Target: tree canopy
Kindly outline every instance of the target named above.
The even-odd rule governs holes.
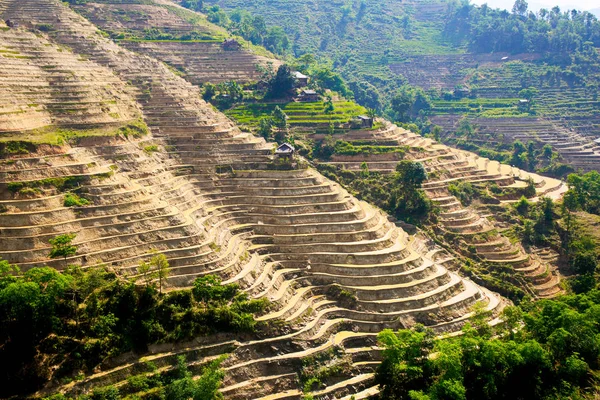
[[[436,340],[432,332],[421,327],[395,332],[387,330],[378,335],[383,348],[383,361],[376,374],[376,381],[381,385],[382,397],[389,400],[406,399],[430,400],[445,399],[528,399],[593,398],[600,353],[600,326],[597,321],[600,310],[600,292],[595,290],[585,294],[567,296],[557,300],[541,300],[535,303],[525,303],[520,307],[507,307],[503,314],[504,324],[494,330],[475,324],[464,327],[462,337]]]
[[[593,46],[600,47],[600,23],[594,15],[588,12],[579,12],[575,10],[562,12],[559,7],[555,7],[550,10],[542,9],[537,12],[529,11],[527,2],[523,0],[516,0],[512,15],[505,10],[491,8],[486,5],[478,6],[463,2],[455,1],[450,5],[446,19],[445,33],[456,40],[467,40],[472,51],[485,53],[492,52],[527,53],[532,52],[558,54],[563,53],[584,52],[597,58]]]
[[[292,73],[291,69],[288,65],[284,64],[279,67],[276,73],[273,77],[269,83],[269,91],[268,95],[272,98],[281,98],[290,95],[295,86],[296,80]]]
[[[22,274],[5,260],[0,260],[0,359],[12,361],[0,364],[0,398],[31,393],[50,379],[59,379],[76,371],[90,372],[105,359],[129,351],[145,351],[150,344],[161,342],[176,342],[216,332],[254,332],[256,325],[254,314],[263,311],[267,305],[267,300],[251,300],[234,285],[221,286],[219,278],[209,275],[198,279],[193,290],[172,291],[161,296],[153,285],[139,285],[118,276],[108,268],[93,268],[84,271],[72,266],[62,273],[50,267],[33,268]],[[60,365],[59,369],[53,370],[54,365]]]

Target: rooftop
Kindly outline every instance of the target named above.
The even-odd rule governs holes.
[[[307,79],[308,77],[309,76],[305,75],[298,71],[294,71],[296,72],[293,72],[293,76],[294,74],[295,78],[300,79]]]

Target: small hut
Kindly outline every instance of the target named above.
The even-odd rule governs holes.
[[[275,152],[275,155],[280,158],[289,158],[289,159],[293,158],[295,152],[295,148],[291,145],[287,143],[284,143],[277,148]]]
[[[309,76],[305,75],[298,71],[295,71],[293,74],[296,80],[296,87],[301,88],[301,87],[305,87],[308,85],[309,81]]]
[[[306,90],[302,90],[298,98],[299,101],[304,102],[318,102],[319,100],[319,96],[317,92],[313,90],[309,90],[305,89]]]
[[[235,39],[226,39],[222,44],[222,48],[227,51],[236,51],[241,49],[242,47],[241,43],[240,43]]]
[[[361,115],[357,117],[359,122],[360,122],[360,127],[363,128],[372,128],[374,124],[374,122],[373,118],[363,115]]]

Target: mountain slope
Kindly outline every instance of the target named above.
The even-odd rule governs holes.
[[[61,233],[75,232],[78,254],[65,261],[87,267],[109,262],[121,275],[135,275],[138,263],[158,251],[166,255],[172,267],[169,283],[172,288],[189,286],[196,276],[218,274],[227,282],[238,282],[253,298],[270,298],[274,308],[260,319],[274,326],[286,323],[289,331],[258,340],[234,341],[232,337],[198,338],[196,342],[152,347],[149,355],[157,365],[165,365],[177,353],[188,355],[188,363],[196,364],[211,359],[203,349],[232,353],[225,365],[227,374],[223,391],[227,398],[257,398],[264,396],[298,398],[302,396],[295,374],[301,359],[340,347],[352,360],[352,373],[334,377],[315,395],[343,396],[355,393],[371,393],[373,363],[364,360],[378,360],[378,352],[371,347],[376,333],[385,327],[396,328],[423,323],[441,333],[456,331],[468,320],[475,302],[483,302],[494,315],[503,307],[503,301],[496,295],[445,269],[443,260],[435,261],[436,247],[420,236],[411,236],[388,221],[388,217],[375,208],[355,199],[339,186],[298,162],[298,166],[283,169],[273,160],[272,145],[239,130],[231,121],[201,100],[199,90],[157,60],[130,51],[107,40],[95,27],[57,0],[5,0],[0,3],[2,19],[18,22],[20,27],[1,31],[3,45],[24,34],[27,27],[51,27],[49,34],[39,33],[46,40],[69,48],[88,60],[86,68],[108,68],[134,100],[151,132],[146,136],[130,135],[99,136],[52,147],[42,145],[21,154],[4,154],[0,192],[6,211],[0,215],[1,242],[0,255],[24,269],[47,264],[59,269],[65,264],[48,258],[47,239]],[[62,390],[69,394],[80,393],[97,386],[120,383],[146,361],[139,359],[122,363],[108,362],[95,371],[86,371],[84,379],[63,387],[54,379],[44,393]],[[78,186],[91,200],[90,206],[70,208],[64,206],[65,187],[45,178],[77,178]],[[357,301],[348,307],[335,296],[334,285],[350,293]],[[22,80],[24,84],[39,78],[33,75]],[[157,150],[145,151],[151,143]],[[3,69],[14,71],[8,62]],[[37,64],[39,54],[29,62]],[[26,129],[14,134],[29,134]]]
[[[495,28],[505,26],[501,12],[492,18],[492,10],[478,12],[469,6],[459,7],[445,1],[407,2],[392,1],[332,2],[313,0],[265,2],[244,2],[236,0],[209,1],[228,10],[240,8],[262,17],[271,25],[283,25],[293,43],[292,50],[295,56],[310,53],[331,61],[335,69],[348,81],[358,100],[366,106],[383,110],[391,117],[394,113],[390,100],[405,83],[427,90],[433,102],[433,107],[425,111],[432,124],[423,124],[426,133],[433,124],[441,125],[450,136],[457,130],[456,122],[464,114],[480,125],[482,151],[500,151],[511,146],[515,139],[514,130],[523,134],[523,139],[532,141],[540,148],[547,142],[563,157],[563,161],[585,170],[599,168],[600,154],[592,142],[600,134],[597,92],[599,69],[597,50],[583,46],[582,42],[597,43],[598,24],[593,30],[583,28],[594,21],[583,22],[583,13],[574,13],[582,20],[576,24],[587,36],[574,44],[561,43],[566,36],[558,30],[543,42],[553,46],[526,47],[530,42],[519,44],[519,37],[509,38],[511,32],[523,31],[528,26],[537,27],[542,17],[513,19],[514,30],[486,33]],[[519,91],[534,86],[539,92],[531,109],[526,112],[518,108]],[[572,22],[570,13],[543,16],[549,29],[560,25],[553,21],[559,17]],[[471,26],[477,15],[482,15],[477,26]],[[534,125],[523,119],[535,118]]]

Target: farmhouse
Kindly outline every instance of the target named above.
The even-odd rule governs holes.
[[[295,152],[295,148],[291,145],[287,143],[284,143],[277,148],[275,154],[279,157],[283,157],[292,158]]]
[[[361,115],[356,118],[359,120],[361,128],[372,128],[373,126],[374,121],[371,117],[363,115]]]
[[[309,90],[305,89],[303,90],[302,90],[298,98],[299,101],[306,102],[318,102],[319,100],[319,96],[317,92],[313,90]]]
[[[306,75],[305,75],[298,71],[295,71],[293,74],[296,79],[296,87],[301,88],[301,87],[305,87],[307,86],[309,81],[309,77]]]

